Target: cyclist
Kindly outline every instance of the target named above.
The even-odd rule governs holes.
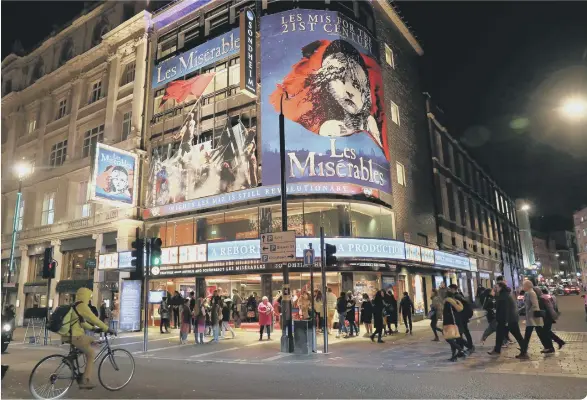
[[[63,324],[59,332],[64,342],[69,342],[86,356],[86,367],[83,375],[82,380],[79,384],[80,389],[84,389],[88,390],[92,389],[96,386],[91,383],[93,369],[94,351],[91,344],[96,340],[94,338],[86,335],[84,329],[88,330],[92,330],[96,327],[105,332],[110,333],[114,333],[90,310],[89,303],[92,296],[92,291],[87,288],[79,288],[76,294],[76,301],[70,310],[63,319]]]

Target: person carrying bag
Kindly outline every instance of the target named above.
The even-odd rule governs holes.
[[[447,296],[444,302],[443,309],[443,334],[445,339],[451,347],[452,355],[449,361],[455,362],[458,357],[464,357],[463,348],[457,340],[461,338],[461,334],[458,327],[458,313],[464,309],[462,303],[454,298],[454,293],[450,292],[447,292]]]

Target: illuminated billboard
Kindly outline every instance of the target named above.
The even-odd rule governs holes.
[[[351,187],[347,192],[378,196],[379,192],[391,193],[389,154],[389,146],[387,141],[385,107],[381,69],[378,63],[378,43],[363,27],[335,12],[296,9],[261,17],[261,71],[262,91],[261,98],[262,124],[262,179],[264,185],[279,184],[280,170],[271,166],[279,165],[279,115],[282,105],[285,118],[286,174],[288,183],[305,183],[322,184],[328,193],[334,192],[335,185]]]
[[[136,154],[100,143],[97,143],[92,170],[91,182],[88,186],[89,194],[89,200],[93,201],[109,203],[116,206],[132,206],[136,205],[137,199],[138,157]]]

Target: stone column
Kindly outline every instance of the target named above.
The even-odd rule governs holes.
[[[53,309],[55,309],[59,303],[59,295],[56,291],[56,287],[61,278],[61,273],[63,265],[63,260],[64,258],[60,248],[61,244],[61,240],[52,240],[51,245],[53,248],[53,258],[57,263],[55,271],[55,278],[51,280],[51,287],[49,292],[48,305],[50,299],[53,299]]]
[[[108,144],[112,144],[120,141],[120,129],[117,129],[115,124],[116,110],[116,102],[118,95],[120,71],[120,54],[112,54],[108,59],[109,65],[109,69],[107,86],[108,88],[106,106],[106,112],[104,136],[104,143]]]
[[[132,130],[132,134],[140,137],[142,133],[142,117],[145,98],[144,94],[146,89],[145,84],[145,77],[147,68],[146,55],[146,51],[148,35],[146,33],[136,40],[135,78],[133,86],[132,115],[131,122]]]
[[[19,305],[16,309],[16,323],[18,326],[22,326],[24,314],[25,304],[24,284],[27,282],[28,278],[29,261],[28,250],[28,245],[20,245],[19,250],[21,255],[20,270],[18,280],[18,285],[17,300]]]
[[[71,104],[70,118],[68,134],[68,143],[66,161],[70,161],[81,157],[81,152],[77,145],[77,120],[78,112],[80,107],[81,97],[84,81],[81,77],[73,82],[72,87],[72,95],[70,96]],[[86,104],[84,103],[82,107]]]

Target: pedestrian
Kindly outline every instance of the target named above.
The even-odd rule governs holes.
[[[385,291],[381,290],[377,292],[373,300],[373,318],[375,330],[370,337],[373,342],[376,335],[378,336],[378,343],[385,343],[381,338],[383,329],[384,328],[383,323],[384,303],[383,299]]]
[[[338,333],[335,338],[339,338],[343,330],[345,334],[345,338],[348,337],[348,332],[345,324],[346,312],[346,307],[347,301],[345,292],[341,292],[341,293],[337,301],[336,310],[339,316],[338,321],[339,326],[338,327]]]
[[[406,328],[406,334],[412,334],[412,316],[415,312],[413,302],[409,296],[408,292],[404,292],[403,297],[400,302],[399,308],[401,315],[402,313],[404,323]]]
[[[174,326],[173,329],[178,329],[180,326],[180,308],[183,304],[183,300],[181,296],[178,291],[175,291],[170,303],[172,307],[172,314]]]
[[[180,334],[180,344],[186,344],[188,335],[191,331],[192,319],[192,314],[189,307],[190,303],[190,299],[185,299],[183,304],[180,310],[181,317]]]
[[[197,301],[195,297],[195,292],[193,291],[192,290],[189,294],[189,304],[190,312],[194,313],[193,312],[196,306]]]
[[[258,307],[259,318],[260,332],[259,330],[260,336],[259,341],[262,341],[263,333],[264,329],[266,329],[267,337],[268,340],[271,340],[270,336],[271,332],[272,316],[273,312],[273,308],[271,304],[268,300],[268,296],[264,296]]]
[[[538,297],[533,284],[530,280],[525,280],[523,283],[523,288],[525,292],[524,297],[526,327],[524,337],[524,345],[521,350],[523,351],[518,358],[528,358],[527,352],[529,347],[530,340],[533,332],[535,330],[540,340],[545,348],[549,348],[552,346],[547,343],[551,342],[551,339],[545,340],[543,329],[543,316],[545,311],[541,310]]]
[[[486,318],[488,323],[488,327],[487,327],[482,335],[481,342],[483,345],[488,337],[497,330],[497,322],[495,314],[495,291],[490,289],[486,289],[487,293],[483,294],[483,299],[482,307],[486,312]]]
[[[161,334],[165,333],[169,333],[169,310],[168,299],[167,297],[163,297],[158,311],[160,315],[160,332]],[[165,328],[165,332],[163,332],[163,328]]]
[[[360,315],[360,322],[365,325],[366,332],[366,336],[370,336],[373,332],[372,328],[373,312],[373,305],[371,302],[367,293],[365,293],[361,296],[363,300],[361,304]]]
[[[459,330],[461,334],[465,336],[467,342],[460,343],[468,348],[468,353],[473,353],[475,349],[470,331],[468,325],[473,315],[473,310],[471,305],[468,300],[465,299],[461,292],[460,294],[456,284],[450,284],[448,290],[454,294],[454,298],[462,304],[463,308],[459,313],[458,320],[459,324]]]
[[[119,311],[116,304],[113,304],[112,309],[110,315],[110,329],[113,331],[117,331],[119,316]]]
[[[236,327],[240,326],[241,320],[240,312],[241,308],[242,299],[240,295],[239,296],[238,291],[237,289],[233,289],[232,291],[233,295],[232,299],[233,317],[234,322]]]
[[[204,334],[206,330],[206,314],[204,294],[200,293],[195,307],[193,311],[194,322],[194,326],[195,344],[204,344]]]
[[[107,306],[105,301],[102,301],[102,303],[100,307],[100,317],[99,317],[101,321],[107,324],[107,319],[109,319],[109,310]]]
[[[465,355],[463,348],[458,339],[462,338],[459,329],[459,313],[463,310],[463,305],[455,297],[455,293],[447,290],[446,294],[447,296],[443,304],[443,334],[445,339],[449,344],[451,348],[451,357],[449,361],[453,362],[457,361],[458,357],[464,357]]]
[[[212,335],[211,311],[212,305],[210,299],[205,299],[204,303],[205,317],[205,336],[208,336]]]
[[[311,305],[311,301],[310,294],[306,291],[304,291],[298,300],[299,312],[300,319],[304,319],[308,320],[312,317],[310,315]]]
[[[440,297],[440,300],[444,301],[447,296],[447,288],[445,282],[443,282],[445,281],[441,282],[439,287],[438,289],[438,293]]]
[[[349,324],[349,337],[358,336],[359,332],[356,322],[355,311],[356,301],[354,300],[352,291],[348,291],[347,295],[346,310],[346,320]],[[354,333],[352,332],[354,327]]]
[[[315,290],[314,306],[314,310],[316,318],[317,329],[319,330],[323,330],[324,328],[324,324],[323,305],[323,299],[322,292],[319,290]]]
[[[325,325],[328,329],[328,333],[331,334],[331,330],[333,329],[334,320],[334,316],[336,311],[337,299],[336,295],[332,292],[332,288],[328,287],[326,296],[327,308],[327,320],[325,321]]]
[[[214,296],[213,298],[210,310],[210,322],[212,330],[213,338],[209,343],[213,342],[217,343],[219,342],[219,338],[220,324],[222,320],[222,313],[220,305],[220,299]]]
[[[390,335],[394,333],[394,331],[391,326],[394,325],[396,334],[398,331],[398,308],[397,301],[391,288],[386,291],[388,292],[383,292],[383,299],[385,308],[384,313],[385,320],[387,327],[387,331],[384,333]]]
[[[221,302],[222,312],[222,324],[221,322],[222,330],[222,338],[225,338],[227,331],[230,331],[232,335],[232,339],[235,339],[236,335],[234,329],[229,325],[231,310],[231,299],[227,298]]]
[[[247,322],[254,322],[256,317],[257,303],[256,299],[254,294],[251,294],[247,300],[246,309],[247,307]]]
[[[518,342],[520,349],[524,349],[524,340],[521,334],[519,326],[519,314],[516,302],[505,282],[502,280],[494,286],[495,300],[495,316],[497,324],[496,333],[496,342],[493,350],[487,353],[490,355],[499,355],[506,339],[506,335],[509,331]],[[529,358],[521,353],[516,358]]]
[[[546,308],[546,312],[543,320],[544,324],[543,328],[545,340],[544,344],[550,344],[549,348],[544,348],[540,353],[548,354],[556,352],[552,343],[553,341],[557,343],[559,350],[566,344],[561,338],[552,331],[552,326],[558,318],[558,314],[555,310],[553,297],[549,295],[547,288],[542,289],[542,294],[541,299],[544,304]]]
[[[437,327],[438,320],[438,316],[442,313],[442,301],[436,289],[432,289],[431,303],[431,307],[430,311],[428,315],[431,321],[430,325],[434,335],[433,341],[439,341],[438,331],[442,333],[442,329]]]

